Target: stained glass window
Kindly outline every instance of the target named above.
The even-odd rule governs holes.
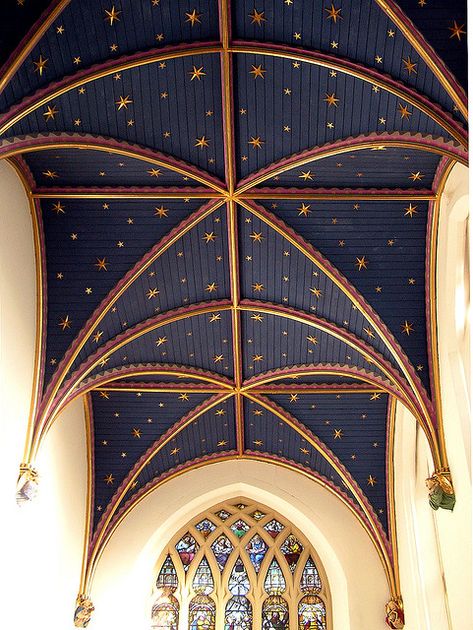
[[[198,566],[193,579],[192,586],[193,590],[197,593],[203,595],[209,595],[214,589],[214,582],[211,570],[209,565],[205,557],[204,557]]]
[[[176,571],[170,555],[168,555],[160,571],[155,585],[159,588],[168,588],[171,593],[175,591],[178,585],[178,579]]]
[[[252,626],[252,609],[251,604],[245,596],[233,596],[228,602],[225,609],[225,624],[224,626],[225,630],[251,630]]]
[[[289,630],[289,613],[287,601],[282,597],[276,595],[268,597],[263,603],[262,614],[262,630]]]
[[[215,625],[216,609],[215,602],[210,597],[203,595],[199,595],[192,599],[189,606],[189,630],[215,630]]]
[[[249,556],[251,562],[257,573],[258,573],[262,562],[266,554],[268,547],[264,541],[259,534],[256,534],[250,541],[245,548]]]
[[[240,519],[233,523],[230,527],[234,534],[240,538],[244,536],[246,532],[250,529],[250,527],[246,522],[241,519]]]
[[[217,505],[211,510],[196,516],[188,527],[176,533],[164,550],[158,569],[151,606],[151,630],[310,630],[328,630],[327,620],[330,616],[330,598],[322,567],[315,551],[303,534],[280,515],[267,508],[242,498]]]
[[[193,537],[188,531],[178,542],[176,545],[176,549],[182,562],[185,571],[187,571],[199,548],[198,544]]]
[[[298,560],[304,548],[301,542],[291,533],[286,539],[281,547],[281,549],[292,573],[294,571],[297,565]]]
[[[298,610],[299,630],[326,630],[326,612],[324,603],[318,596],[312,595],[307,595],[301,599]]]
[[[321,589],[321,581],[315,564],[310,556],[309,557],[304,568],[302,574],[300,582],[300,590],[305,593],[318,593]]]
[[[213,552],[217,561],[219,568],[222,572],[225,567],[228,557],[233,550],[233,546],[229,539],[224,535],[220,535],[211,546]]]

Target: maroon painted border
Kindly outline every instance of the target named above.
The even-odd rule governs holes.
[[[278,186],[276,187],[265,187],[259,186],[256,188],[251,188],[242,193],[242,198],[245,199],[250,195],[265,194],[263,195],[280,194],[296,194],[299,196],[306,194],[353,195],[354,198],[360,195],[365,195],[374,196],[378,195],[397,196],[402,200],[408,197],[414,197],[420,195],[433,195],[432,189],[394,188],[364,188],[360,187],[356,188],[347,187],[343,188],[332,187],[328,188],[323,187],[301,188],[295,186],[289,187]]]

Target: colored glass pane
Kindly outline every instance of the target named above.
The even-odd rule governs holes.
[[[306,563],[301,576],[300,585],[300,590],[305,593],[318,593],[321,589],[321,583],[319,575],[316,566],[311,557],[309,557]]]
[[[185,571],[187,571],[199,548],[198,544],[193,537],[188,531],[183,537],[176,545],[175,547],[180,557]]]
[[[233,523],[230,527],[230,528],[235,535],[239,538],[242,538],[250,528],[250,527],[246,522],[241,519],[240,519]]]
[[[189,606],[189,630],[215,630],[215,623],[216,607],[214,602],[211,598],[204,595],[199,595],[192,599]]]
[[[252,626],[252,610],[251,603],[243,596],[233,596],[228,602],[225,609],[225,621],[224,630],[251,630]]]
[[[195,592],[202,595],[209,595],[214,589],[214,582],[212,574],[210,567],[206,558],[204,557],[201,561],[198,566],[192,583],[192,587]]]
[[[175,597],[166,590],[168,589],[163,589],[152,608],[152,619],[151,628],[154,630],[177,630],[178,626],[179,612],[179,604]]]
[[[241,559],[242,558],[238,558],[233,568],[228,582],[229,590],[232,595],[240,596],[245,595],[249,592],[250,588],[250,583],[248,575]]]
[[[326,613],[323,601],[318,597],[314,595],[307,595],[299,602],[298,614],[299,630],[326,630]]]
[[[273,559],[271,563],[267,572],[264,584],[265,591],[270,595],[281,595],[285,591],[286,587],[286,583],[281,569],[279,564],[276,559]]]
[[[271,596],[266,599],[263,604],[262,615],[262,630],[288,630],[289,626],[289,612],[287,603],[282,597],[275,595],[276,596]]]
[[[258,521],[265,517],[267,515],[259,510],[256,510],[250,514],[251,517],[257,521]]]
[[[294,572],[299,558],[304,548],[301,542],[291,533],[286,539],[281,547],[281,550],[290,568],[291,572]]]
[[[220,570],[223,571],[224,568],[228,559],[228,557],[233,550],[233,545],[225,535],[220,535],[214,542],[211,547],[216,559]]]
[[[208,519],[203,519],[203,520],[196,524],[195,526],[198,531],[205,537],[203,538],[207,538],[210,533],[214,531],[216,527],[213,522]]]
[[[263,527],[273,538],[276,538],[280,532],[281,532],[285,529],[284,525],[275,519],[273,519]]]
[[[228,511],[224,510],[221,510],[216,513],[215,514],[223,521],[227,520],[231,515]]]
[[[170,556],[168,555],[160,571],[155,585],[159,588],[168,588],[171,593],[175,591],[178,585],[178,577],[174,565]]]
[[[268,547],[262,538],[257,534],[249,541],[245,548],[249,556],[251,562],[256,572],[259,572],[260,567],[268,549]]]

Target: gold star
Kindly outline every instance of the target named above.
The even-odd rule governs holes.
[[[336,23],[338,18],[339,19],[343,19],[341,15],[341,8],[337,9],[336,10],[333,3],[331,3],[331,7],[329,8],[325,8],[325,10],[328,14],[325,19],[333,19],[334,23]]]
[[[200,137],[202,138],[196,138],[195,147],[199,147],[200,149],[204,149],[204,148],[209,146],[209,140],[204,136]]]
[[[402,58],[402,61],[404,65],[404,69],[408,72],[409,76],[413,73],[417,75],[417,71],[416,69],[417,63],[413,63],[409,55],[408,54],[407,59]]]
[[[168,97],[168,93],[167,91],[163,91],[160,95],[161,100],[162,99],[166,99]]]
[[[264,16],[264,11],[258,12],[256,8],[254,8],[252,14],[248,14],[251,19],[251,24],[255,24],[255,23],[259,26],[261,26],[262,22],[266,22],[266,18]]]
[[[156,288],[149,288],[146,295],[148,299],[149,300],[158,296],[159,294],[159,290],[155,287]]]
[[[318,339],[314,336],[308,335],[306,338],[311,344],[316,345],[318,344]]]
[[[255,446],[259,446],[258,447],[263,445],[263,441],[261,440],[254,440],[253,443]]]
[[[189,399],[189,395],[187,393],[183,393],[179,395],[179,400],[188,401]]]
[[[262,236],[262,232],[256,233],[258,232],[253,231],[250,235],[250,238],[255,242],[261,243],[264,237]]]
[[[307,171],[301,171],[301,173],[299,176],[299,178],[303,179],[304,181],[311,180],[312,182],[313,178],[313,174],[310,169]]]
[[[115,6],[113,5],[110,11],[106,10],[105,11],[106,14],[105,21],[110,21],[110,26],[112,26],[115,21],[121,21],[118,17],[118,15],[122,12],[120,11],[116,11]]]
[[[74,119],[74,125],[76,126],[80,126],[81,122],[81,120],[79,117],[78,119]]]
[[[342,439],[343,435],[343,433],[342,429],[335,429],[333,434],[333,438],[336,439]]]
[[[161,336],[163,337],[158,337],[158,338],[155,342],[156,346],[158,347],[164,344],[168,341],[166,336]]]
[[[255,354],[257,355],[253,355],[253,362],[259,362],[263,360],[264,358],[264,356],[259,354]]]
[[[224,359],[224,358],[223,354],[217,354],[219,355],[214,355],[213,359],[214,363],[218,363],[223,361]]]
[[[355,267],[356,265],[358,267],[358,271],[360,271],[367,268],[368,261],[367,261],[365,256],[360,257],[362,258],[358,257],[356,259]]]
[[[215,233],[213,231],[211,232],[205,232],[203,237],[202,238],[206,243],[213,242],[215,241],[216,237]]]
[[[296,209],[299,211],[298,216],[300,216],[302,215],[306,217],[311,213],[310,206],[311,208],[310,204],[305,204],[302,202],[301,206],[298,208]]]
[[[64,29],[63,25],[61,25],[56,28],[56,33],[61,35],[63,34],[65,29]]]
[[[48,106],[46,111],[44,112],[43,113],[43,117],[44,115],[46,121],[53,120],[55,119],[55,115],[58,113],[58,109],[54,106]]]
[[[100,396],[105,399],[109,400],[110,396],[108,392],[106,391],[100,391]]]
[[[333,49],[337,49],[338,47],[338,42],[334,41],[332,41],[331,44],[330,44]]]
[[[381,286],[377,286],[376,288],[375,286],[375,291],[378,293],[382,292],[382,288]]]
[[[381,117],[377,120],[379,120],[379,124],[384,124],[386,123],[386,119],[383,117]]]
[[[370,474],[368,479],[367,482],[369,486],[373,487],[377,482],[376,477],[375,477]]]
[[[49,58],[43,59],[42,55],[40,55],[38,61],[33,61],[33,65],[35,66],[34,72],[38,72],[41,77],[47,64]]]
[[[111,473],[104,478],[104,481],[108,484],[106,485],[111,485],[113,484],[115,479]]]
[[[69,315],[64,316],[66,317],[61,318],[61,319],[58,325],[62,328],[63,331],[70,328],[72,323],[69,317]]]
[[[255,137],[251,136],[251,140],[247,142],[255,149],[260,149],[262,148],[262,144],[264,144],[264,141],[261,140],[260,136]]]
[[[407,105],[403,106],[400,102],[398,105],[399,108],[398,111],[401,116],[401,119],[408,118],[412,115],[412,112],[408,110],[408,106]]]
[[[107,271],[107,266],[109,263],[107,262],[105,257],[101,259],[99,258],[97,258],[97,262],[95,264],[99,271],[102,270]]]
[[[416,282],[415,278],[409,278],[408,280],[408,284],[410,285],[414,285]]]
[[[290,394],[289,402],[296,402],[298,399],[298,394]]]
[[[214,313],[210,315],[209,321],[210,323],[221,320],[221,316],[220,313]]]
[[[419,181],[425,176],[419,171],[415,173],[411,172],[411,173],[409,177],[412,181]]]
[[[379,400],[381,394],[378,392],[376,392],[371,395],[370,400]]]
[[[391,29],[390,29],[387,31],[388,37],[393,38],[395,34],[395,31]]]
[[[93,337],[93,341],[96,343],[98,343],[103,334],[103,331],[97,330],[94,335]]]
[[[116,246],[120,248],[123,248],[124,246],[124,242],[122,241],[118,241]]]
[[[131,126],[130,127],[134,125],[135,123],[134,119],[131,119],[127,120],[127,126]]]
[[[188,71],[191,76],[191,81],[195,80],[193,79],[197,79],[200,81],[202,76],[206,76],[206,74],[203,70],[203,66],[202,65],[199,69],[194,65],[192,71]]]
[[[301,33],[295,32],[293,36],[295,40],[301,40]]]
[[[310,292],[318,298],[320,298],[322,294],[322,292],[320,289],[313,287],[314,288],[310,288]]]
[[[56,212],[58,216],[60,213],[65,214],[65,207],[60,203],[62,202],[58,201],[57,202],[53,204],[52,210]]]
[[[249,73],[254,75],[254,76],[255,81],[258,77],[264,79],[264,75],[266,71],[262,66],[261,64],[257,66],[252,65],[252,69]]]
[[[292,66],[296,69],[300,68],[300,62],[296,61],[294,61],[293,63],[292,61]]]
[[[328,106],[334,106],[338,107],[337,103],[338,103],[340,99],[336,98],[335,93],[330,94],[326,93],[326,96],[323,100],[328,103]]]
[[[118,46],[115,42],[114,44],[110,45],[110,51],[112,52],[116,52],[118,50]]]
[[[423,366],[424,365],[420,364],[416,366],[416,370],[418,371],[422,371],[423,370]]]
[[[381,56],[377,55],[376,54],[375,59],[376,63],[382,63],[383,60]]]
[[[158,208],[157,206],[155,209],[154,216],[156,216],[160,218],[167,217],[168,215],[168,209],[164,208],[164,206],[162,205]]]
[[[118,108],[118,111],[122,109],[123,108],[128,109],[128,104],[132,103],[133,102],[129,95],[125,96],[120,96],[118,101],[115,102]]]
[[[449,27],[449,30],[452,31],[452,35],[449,37],[452,38],[457,37],[458,41],[461,41],[461,35],[466,33],[463,29],[465,25],[465,24],[459,26],[455,20],[453,23],[453,27]]]
[[[220,416],[222,416],[226,414],[226,411],[222,408],[218,409],[217,408],[215,415]]]
[[[292,91],[291,89],[286,87],[285,89],[284,87],[284,94],[287,95],[291,95]]]
[[[186,17],[186,22],[190,22],[192,28],[197,23],[201,23],[200,19],[202,16],[202,14],[199,14],[195,8],[194,8],[192,12],[190,13],[185,13]]]
[[[77,240],[78,238],[78,234],[76,233],[71,233],[70,238],[73,240]]]
[[[284,125],[283,130],[285,132],[289,132],[291,131],[291,127],[287,125]]]
[[[162,33],[160,33],[156,35],[155,38],[158,42],[160,42],[164,40],[164,34]]]
[[[205,290],[210,293],[217,291],[218,286],[214,281],[206,286]]]
[[[253,415],[257,416],[261,416],[263,415],[263,411],[260,409],[257,409],[253,410]]]
[[[132,432],[133,437],[140,438],[141,438],[141,430],[133,427]]]
[[[81,57],[79,56],[77,56],[73,58],[73,62],[75,65],[79,65],[81,62]]]
[[[408,337],[412,331],[413,333],[414,328],[412,323],[405,320],[403,324],[401,326],[401,332],[408,335]]]
[[[412,203],[410,203],[408,207],[403,209],[405,210],[404,216],[408,216],[413,219],[413,215],[416,214],[417,214],[417,206],[412,205]]]
[[[368,336],[368,337],[373,338],[375,337],[374,333],[370,327],[364,327],[363,330]]]
[[[147,171],[147,172],[150,176],[159,178],[158,177],[161,175],[161,170],[158,168],[152,168],[148,170]]]
[[[264,290],[264,287],[262,283],[255,282],[252,286],[253,291],[256,292],[260,292]]]
[[[309,454],[309,450],[305,448],[301,447],[299,449],[301,453],[306,454],[306,455]]]

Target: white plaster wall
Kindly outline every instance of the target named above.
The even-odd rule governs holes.
[[[278,511],[296,525],[307,537],[316,548],[327,574],[331,590],[335,630],[384,630],[384,606],[389,597],[386,579],[377,553],[368,536],[354,516],[327,490],[299,474],[268,463],[242,461],[221,462],[185,473],[153,491],[122,522],[106,547],[98,565],[91,592],[96,609],[90,629],[144,630],[149,628],[151,603],[150,596],[155,577],[154,572],[155,563],[168,540],[196,514],[223,500],[241,496],[258,501]]]
[[[19,465],[22,459],[30,402],[34,356],[35,318],[35,269],[31,220],[26,195],[14,170],[6,162],[0,162],[0,244],[1,354],[0,358],[1,408],[0,504],[2,509],[0,545],[2,568],[0,572],[2,611],[2,627],[12,630],[65,630],[73,627],[72,619],[80,575],[85,507],[85,433],[82,405],[79,401],[70,406],[49,433],[36,463],[41,476],[39,497],[32,503],[22,508],[16,506],[15,491]]]

